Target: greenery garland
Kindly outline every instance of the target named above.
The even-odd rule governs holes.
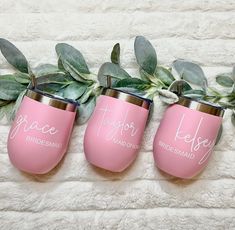
[[[178,100],[178,95],[183,95],[216,103],[226,108],[232,109],[232,122],[235,126],[235,67],[231,73],[224,73],[216,76],[216,82],[224,88],[219,90],[208,86],[208,82],[201,67],[193,62],[181,59],[174,61],[170,67],[165,67],[158,65],[156,51],[150,42],[144,36],[136,36],[134,44],[134,49],[137,62],[139,66],[139,77],[133,77],[122,68],[120,64],[120,47],[119,43],[114,45],[111,55],[111,62],[107,62],[102,64],[97,74],[91,73],[85,60],[80,51],[65,43],[60,43],[56,45],[55,49],[58,56],[58,61],[57,65],[45,64],[40,65],[33,69],[30,68],[29,63],[21,51],[6,39],[0,38],[0,49],[3,55],[6,59],[17,71],[13,74],[0,75],[0,120],[6,116],[9,121],[13,119],[27,87],[30,87],[32,80],[36,76],[37,88],[42,91],[78,101],[80,104],[79,108],[78,124],[82,124],[86,122],[92,113],[96,102],[96,98],[100,95],[102,88],[107,86],[107,76],[111,76],[111,87],[123,90],[130,92],[152,99],[157,95],[165,103],[172,104]]]

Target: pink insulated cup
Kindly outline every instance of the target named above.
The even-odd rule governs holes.
[[[159,169],[171,175],[181,178],[191,178],[203,170],[208,163],[211,154],[222,122],[222,118],[224,111],[221,107],[205,102],[185,97],[180,97],[178,103],[168,107],[156,133],[153,146],[155,163]]]
[[[28,90],[23,99],[12,126],[8,138],[8,152],[10,160],[15,167],[23,171],[36,174],[42,174],[46,173],[55,167],[63,157],[67,149],[76,113],[76,102],[65,99],[59,97],[46,94],[35,89],[33,90]]]
[[[106,88],[99,98],[95,109],[88,123],[84,139],[84,150],[87,160],[92,164],[101,168],[115,172],[123,171],[126,168],[133,162],[137,155],[143,135],[150,107],[152,101],[116,89]]]

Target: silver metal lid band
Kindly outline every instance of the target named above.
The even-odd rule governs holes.
[[[59,109],[68,111],[73,112],[76,110],[77,105],[74,103],[70,102],[65,99],[55,96],[47,94],[42,93],[44,92],[38,92],[40,91],[28,89],[25,95],[26,96],[41,103],[54,107]]]
[[[224,109],[222,107],[214,105],[214,104],[207,102],[202,101],[198,101],[198,100],[186,97],[180,96],[178,101],[177,104],[181,105],[188,108],[202,112],[216,116],[223,117],[224,113]]]
[[[102,93],[102,95],[104,95],[119,99],[130,103],[144,108],[148,110],[150,109],[152,102],[151,100],[142,98],[122,91],[110,88],[105,88]]]

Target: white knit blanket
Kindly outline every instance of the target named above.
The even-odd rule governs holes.
[[[224,129],[222,137],[215,150],[208,166],[201,174],[191,180],[176,179],[160,172],[154,165],[152,150],[153,139],[165,108],[156,98],[154,114],[145,132],[141,150],[135,162],[124,173],[112,173],[92,167],[85,159],[83,151],[83,137],[86,125],[74,128],[69,149],[63,161],[51,173],[41,176],[34,176],[23,173],[14,168],[9,161],[6,148],[7,137],[10,126],[3,123],[0,126],[0,230],[56,229],[60,230],[81,229],[155,229],[235,229],[235,130],[230,121],[230,111],[226,111],[224,118]],[[117,42],[121,42],[122,52],[121,59],[123,67],[135,76],[138,72],[133,52],[133,43],[135,35],[143,35],[150,39],[156,48],[160,64],[168,64],[177,58],[193,59],[202,65],[211,85],[215,84],[214,77],[217,73],[230,71],[235,61],[235,0],[200,1],[189,0],[143,1],[139,0],[111,1],[54,0],[26,1],[0,0],[0,36],[9,39],[21,49],[33,67],[45,62],[56,63],[55,44],[62,41],[72,44],[84,54],[89,65],[95,73],[103,62],[108,61],[112,46]],[[10,67],[0,55],[0,75],[10,71]]]

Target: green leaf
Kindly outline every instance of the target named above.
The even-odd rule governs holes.
[[[56,50],[57,54],[61,60],[65,69],[66,69],[65,65],[67,63],[81,73],[87,74],[91,73],[90,72],[83,56],[80,51],[79,51],[72,46],[69,45],[65,43],[60,43],[56,45]]]
[[[140,77],[142,80],[146,81],[151,82],[151,78],[154,78],[152,77],[154,76],[149,74],[140,67],[139,69]]]
[[[156,52],[153,46],[152,45],[145,37],[141,36],[137,36],[135,39],[134,47],[136,59],[139,66],[148,73],[151,74],[153,74],[156,68],[157,64],[157,57]]]
[[[126,78],[131,78],[131,76],[123,69],[117,65],[109,62],[103,63],[99,70],[98,75],[98,79],[100,83],[100,85],[106,87],[107,85],[107,76],[111,76],[112,77],[112,81],[113,85],[117,80],[125,79]]]
[[[172,92],[177,94],[178,95],[182,95],[183,92],[187,91],[192,89],[190,85],[185,81],[183,80],[177,80],[175,81],[169,86],[168,90],[170,90]]]
[[[3,55],[10,64],[20,71],[24,73],[28,73],[28,63],[25,57],[19,49],[14,45],[6,39],[0,38],[0,49]]]
[[[78,101],[80,104],[86,103],[90,96],[91,96],[93,92],[93,88],[94,87],[91,86],[87,87],[85,92],[83,93],[82,97],[79,98]]]
[[[180,77],[188,82],[202,87],[202,88],[206,88],[204,87],[207,86],[207,80],[205,76],[203,71],[200,66],[196,64],[185,60],[180,59],[173,62],[173,67]]]
[[[66,98],[67,98],[71,99],[76,100],[82,96],[85,92],[88,86],[84,84],[76,82],[74,82],[65,88],[63,96]]]
[[[165,103],[168,104],[172,104],[177,102],[178,100],[178,96],[170,91],[169,90],[161,89],[159,90],[158,91],[160,100]]]
[[[197,90],[191,89],[193,90],[188,90],[183,92],[183,95],[189,97],[194,98],[199,98],[197,99],[202,98],[205,96],[205,91],[201,90]]]
[[[95,107],[96,101],[96,97],[94,96],[88,99],[86,103],[82,104],[78,107],[78,112],[77,121],[79,125],[81,125],[87,122],[91,115]]]
[[[235,112],[234,109],[231,117],[231,121],[234,127],[235,127]]]
[[[171,72],[165,68],[160,66],[157,66],[154,73],[154,76],[161,80],[162,82],[168,86],[171,85],[172,82],[176,80],[175,79]]]
[[[37,84],[37,89],[44,92],[51,94],[57,94],[58,96],[57,92],[61,92],[59,91],[63,90],[64,86],[60,84],[52,83],[46,83],[38,85]]]
[[[232,92],[232,93],[227,96],[229,96],[228,101],[229,102],[233,104],[234,104],[235,107],[235,92]]]
[[[61,97],[65,98],[64,97],[64,91],[66,88],[67,87],[62,87],[58,89],[56,89],[58,90],[54,92],[54,95]]]
[[[219,101],[219,99],[217,103],[222,107],[226,109],[234,109],[235,108],[234,104],[233,104],[229,102],[223,101]]]
[[[0,120],[1,120],[5,117],[6,117],[8,122],[10,122],[12,117],[12,112],[15,104],[16,103],[13,102],[9,103],[4,106],[0,107]]]
[[[160,88],[158,89],[163,88],[167,86],[159,79],[155,77],[157,76],[155,76],[151,75],[147,73],[147,72],[140,68],[139,72],[140,72],[141,79],[148,82],[153,83],[154,83],[155,88]]]
[[[119,65],[120,63],[120,44],[118,43],[114,45],[111,55],[111,59],[112,63],[117,64]]]
[[[65,71],[65,69],[62,62],[61,58],[59,56],[58,61],[58,69],[62,71]]]
[[[64,85],[67,85],[73,82],[74,81],[73,78],[71,78],[68,74],[62,73],[51,73],[53,74],[49,74],[41,76],[37,78],[37,83],[38,85],[48,83],[52,83]]]
[[[37,78],[37,88],[42,91],[49,93],[55,93],[59,91],[70,84],[74,81],[68,74],[62,73],[55,73],[51,74],[48,74]]]
[[[36,77],[44,76],[45,75],[59,73],[63,73],[57,66],[50,64],[44,64],[37,66],[33,71]]]
[[[15,100],[22,91],[26,89],[26,86],[23,85],[16,81],[14,75],[3,75],[1,76],[0,77],[0,99],[3,100]]]
[[[213,95],[211,96],[216,96],[221,97],[221,96],[220,92],[216,89],[212,87],[208,87],[207,90],[207,95],[209,96]]]
[[[141,80],[142,79],[134,78],[125,78],[127,79],[123,79],[117,82],[113,85],[113,87],[118,88],[133,88],[137,90],[143,91],[151,87],[151,84],[150,86],[149,82]]]
[[[234,81],[231,77],[231,73],[223,73],[225,74],[220,74],[216,76],[216,82],[220,85],[226,87],[232,87],[234,85]]]
[[[67,60],[63,61],[63,65],[66,71],[76,80],[80,82],[85,82],[83,83],[90,82],[92,81],[91,74],[87,74],[79,72],[76,68],[67,61],[65,61]]]
[[[138,89],[126,87],[117,87],[119,88],[113,87],[121,91],[133,94],[136,96],[142,97],[145,98],[151,99],[153,98],[152,95],[150,97],[149,95],[146,91],[142,91]]]
[[[24,84],[28,84],[32,81],[31,80],[28,74],[22,73],[23,72],[19,72],[14,74],[15,80],[16,81],[19,83]]]
[[[4,106],[10,102],[5,100],[0,100],[0,107]]]
[[[223,126],[222,123],[218,132],[215,145],[217,145],[217,144],[221,138],[222,136],[223,130]]]

